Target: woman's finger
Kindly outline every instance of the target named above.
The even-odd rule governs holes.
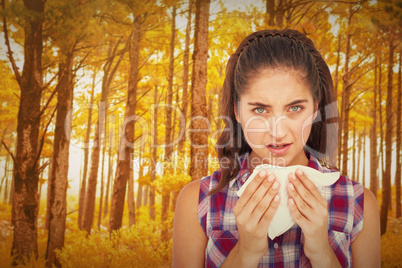
[[[320,204],[325,205],[327,204],[327,202],[322,196],[315,184],[309,179],[301,169],[297,169],[295,174],[297,178],[311,194],[313,196],[318,200],[320,201]]]
[[[296,223],[300,226],[302,230],[309,224],[309,220],[303,215],[297,206],[294,199],[289,197],[288,204],[291,216]]]
[[[275,181],[275,177],[272,173],[267,177],[269,178],[264,178],[263,181],[251,196],[248,200],[248,201],[244,207],[242,212],[243,216],[247,217],[247,220],[250,220],[250,217],[256,212],[254,212],[257,207],[260,211],[267,208],[265,202],[261,203],[264,197],[265,196],[269,193],[270,189],[274,191],[278,189],[278,182]],[[258,217],[258,220],[254,221],[255,225],[258,224],[259,219]],[[259,214],[260,218],[263,213],[263,212]],[[273,189],[273,185],[275,185],[275,189]]]
[[[280,187],[279,182],[275,181],[269,188],[269,189],[263,197],[258,203],[259,204],[253,204],[255,205],[250,204],[250,207],[254,207],[254,209],[251,215],[250,214],[249,222],[254,224],[257,225],[261,220],[261,219],[269,207],[272,201],[275,197],[278,191],[279,187]],[[269,175],[273,177],[273,174]]]
[[[239,199],[236,204],[239,208],[243,208],[247,203],[248,201],[255,192],[258,187],[259,187],[266,177],[268,173],[267,172],[267,171],[263,169],[259,171],[259,172],[254,179],[247,187]]]
[[[275,195],[273,199],[272,198],[268,208],[262,216],[259,223],[259,227],[264,229],[267,230],[269,226],[272,221],[274,215],[279,205],[280,201],[280,196],[276,194]]]
[[[295,196],[297,195],[309,206],[314,208],[316,205],[316,198],[304,185],[292,172],[289,176],[289,180],[288,191],[290,195],[294,198],[296,198]],[[297,198],[295,201],[298,202]]]
[[[314,201],[317,202],[317,201],[313,200],[312,201],[310,196],[310,200],[306,201],[299,193],[300,188],[305,187],[301,185],[298,185],[299,189],[296,189],[294,182],[290,182],[287,187],[289,196],[292,201],[295,205],[300,213],[306,218],[310,219],[314,213],[315,208],[316,204],[314,204]]]

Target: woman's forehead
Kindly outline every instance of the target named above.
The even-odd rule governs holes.
[[[296,98],[311,99],[313,98],[311,89],[298,73],[293,71],[277,71],[273,72],[265,72],[260,74],[250,81],[247,90],[239,97],[242,99],[271,102],[285,102],[294,100]]]

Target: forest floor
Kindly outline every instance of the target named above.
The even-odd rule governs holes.
[[[66,249],[61,252],[61,256],[63,267],[170,267],[171,257],[171,240],[166,243],[161,243],[158,233],[158,228],[161,224],[152,223],[145,215],[147,210],[143,210],[139,213],[145,214],[138,218],[138,223],[135,228],[122,228],[120,235],[110,238],[105,227],[98,231],[94,231],[89,238],[85,238],[85,233],[79,230],[76,226],[76,213],[69,215],[67,219],[66,232]],[[402,267],[402,217],[397,219],[389,216],[388,220],[386,233],[381,238],[381,267],[390,267],[388,268]],[[11,211],[11,206],[0,204],[0,267],[9,267],[12,260],[10,256],[12,241],[12,228],[10,223]],[[31,260],[28,265],[16,267],[45,267],[45,256],[47,240],[47,231],[43,228],[45,227],[42,205],[38,219],[38,241],[39,257],[37,261]],[[393,211],[390,211],[390,215],[395,215]],[[144,241],[150,242],[144,245]],[[132,260],[127,263],[127,259]]]

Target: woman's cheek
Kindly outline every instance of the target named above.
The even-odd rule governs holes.
[[[257,118],[251,118],[253,119],[247,121],[242,124],[243,131],[245,135],[246,140],[249,144],[249,145],[253,147],[261,145],[263,146],[264,144],[263,137],[264,139],[265,134],[268,130],[262,120],[261,120]]]

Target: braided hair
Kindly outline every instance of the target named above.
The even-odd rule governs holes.
[[[231,55],[227,65],[221,100],[221,114],[225,124],[225,129],[220,135],[215,147],[218,155],[221,171],[221,178],[219,184],[209,194],[213,194],[219,191],[227,185],[231,179],[235,178],[240,169],[239,158],[242,154],[252,151],[245,138],[240,124],[236,120],[234,111],[236,103],[240,100],[240,96],[246,91],[251,80],[265,70],[282,68],[298,71],[303,75],[303,79],[312,91],[314,101],[318,103],[317,117],[312,125],[311,132],[306,144],[305,149],[313,153],[323,164],[335,166],[338,136],[337,125],[331,123],[338,120],[338,112],[331,74],[328,66],[314,45],[311,39],[296,30],[286,29],[284,30],[265,30],[254,32],[243,40],[233,55]],[[328,131],[331,124],[332,130]],[[326,136],[331,133],[331,137]]]

